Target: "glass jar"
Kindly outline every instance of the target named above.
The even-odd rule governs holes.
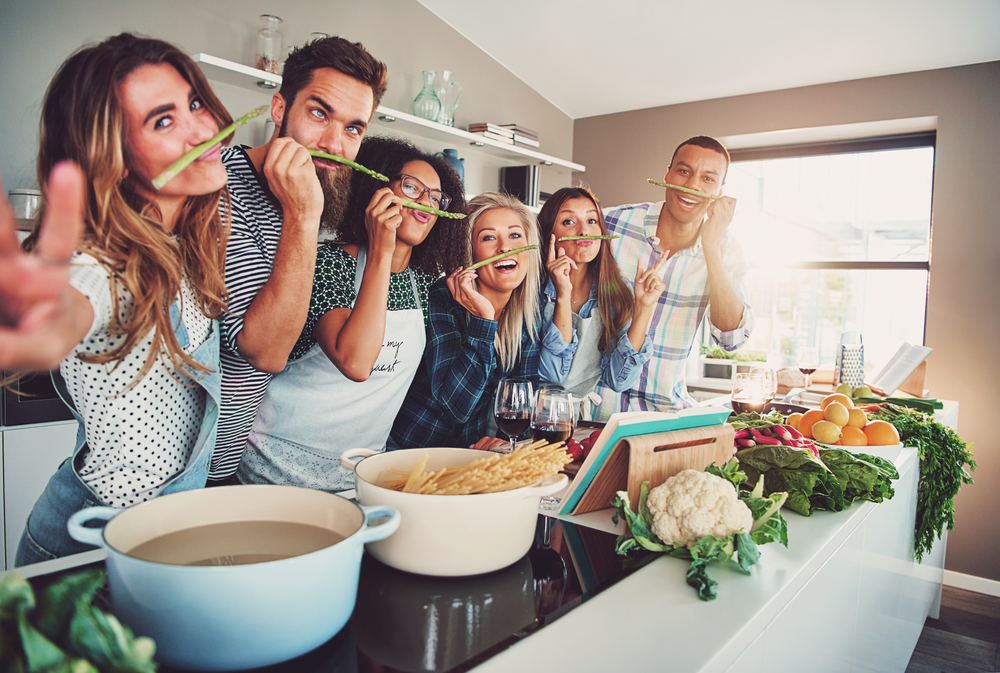
[[[273,15],[264,14],[260,15],[262,27],[257,33],[256,61],[255,68],[274,74],[279,74],[282,51],[282,35],[277,29],[278,25],[282,22],[281,18]]]

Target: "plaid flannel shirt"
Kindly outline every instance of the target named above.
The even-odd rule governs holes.
[[[493,410],[495,392],[501,378],[508,377],[528,378],[537,389],[539,362],[539,342],[529,338],[527,328],[523,330],[520,357],[510,372],[503,372],[493,344],[498,322],[473,316],[454,299],[442,278],[431,287],[428,298],[427,342],[423,359],[394,423],[391,438],[399,448],[432,447],[468,447],[485,435]]]
[[[713,340],[726,351],[733,351],[747,342],[754,328],[754,315],[747,299],[747,277],[749,266],[739,242],[727,231],[721,243],[723,262],[733,286],[744,306],[741,323],[735,330],[723,332],[710,323],[708,271],[700,237],[692,247],[678,251],[666,264],[664,275],[666,289],[655,307],[649,330],[653,342],[652,357],[643,369],[638,381],[631,389],[618,393],[602,385],[596,390],[603,398],[595,417],[605,421],[613,412],[645,410],[668,411],[697,405],[686,388],[686,364],[702,321],[708,316]],[[604,211],[610,234],[617,234],[621,238],[608,241],[624,277],[634,279],[639,258],[649,269],[661,254],[654,243],[658,220],[664,202],[628,205]]]

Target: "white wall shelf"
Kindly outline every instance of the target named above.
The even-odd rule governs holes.
[[[526,157],[546,168],[560,173],[585,172],[586,167],[568,160],[544,154],[529,148],[503,144],[460,129],[450,127],[380,105],[373,121],[383,128],[391,129],[397,127],[400,133],[452,145],[461,141],[481,151],[485,151],[509,160],[523,161]],[[198,62],[208,78],[249,90],[258,90],[264,93],[271,93],[281,84],[281,77],[251,67],[199,52],[191,57]]]

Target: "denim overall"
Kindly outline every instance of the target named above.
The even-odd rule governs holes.
[[[71,409],[79,425],[77,439],[73,457],[64,461],[50,480],[32,510],[19,544],[15,560],[15,567],[53,559],[94,549],[91,545],[79,542],[70,537],[67,530],[67,521],[72,514],[86,507],[105,505],[95,491],[83,482],[78,473],[86,447],[85,424],[72,402],[64,381],[57,370],[52,373],[53,381],[63,400]],[[210,373],[200,373],[192,381],[206,390],[205,411],[200,431],[187,465],[183,470],[166,481],[161,495],[204,487],[215,443],[219,411],[221,376],[219,372],[219,321],[213,321],[210,336],[191,356],[196,362],[211,369]],[[188,334],[180,318],[179,304],[175,302],[170,308],[170,316],[179,345],[182,349],[188,345]]]

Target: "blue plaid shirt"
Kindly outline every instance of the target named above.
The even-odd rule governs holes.
[[[510,372],[503,372],[493,344],[498,322],[473,316],[454,299],[442,278],[431,287],[428,298],[427,342],[423,359],[394,423],[390,438],[401,448],[446,447],[468,447],[485,435],[493,409],[495,392],[501,378],[510,377],[528,378],[538,387],[539,343],[530,339],[527,328],[523,330],[520,357]]]

